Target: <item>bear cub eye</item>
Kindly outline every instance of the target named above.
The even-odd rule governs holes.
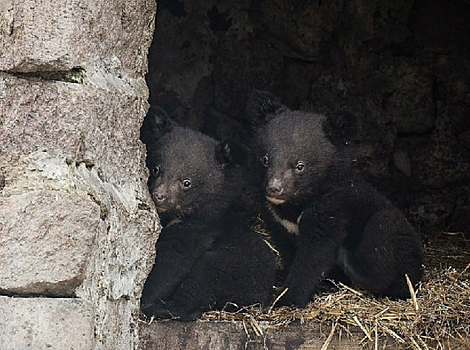
[[[182,180],[181,184],[182,184],[184,190],[186,190],[190,188],[191,188],[191,180],[189,178],[185,178],[187,179]]]
[[[304,172],[305,170],[305,166],[304,162],[300,161],[298,161],[294,168],[296,173],[300,174]]]
[[[157,165],[153,167],[152,170],[152,175],[156,177],[158,177],[159,176],[161,172],[161,168]]]
[[[260,159],[264,167],[268,167],[269,165],[269,159],[267,155],[265,155],[260,158]]]

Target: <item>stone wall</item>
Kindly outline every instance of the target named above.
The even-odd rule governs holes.
[[[148,90],[144,78],[147,67],[147,52],[152,38],[156,8],[154,0],[69,1],[33,0],[3,0],[0,4],[0,295],[0,349],[136,349],[140,293],[154,257],[154,246],[159,230],[159,224],[146,187],[145,148],[139,140],[140,127],[148,106]]]

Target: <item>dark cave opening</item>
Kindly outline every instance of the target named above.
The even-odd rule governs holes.
[[[219,140],[232,139],[248,143],[247,120],[244,110],[248,95],[255,89],[270,91],[289,107],[327,114],[342,110],[352,113],[363,121],[356,153],[358,169],[371,183],[402,209],[413,225],[427,236],[441,236],[442,232],[461,233],[468,236],[470,224],[470,139],[470,40],[470,4],[464,0],[434,1],[385,1],[381,3],[301,1],[241,1],[205,2],[164,0],[158,3],[155,35],[149,54],[149,69],[147,80],[150,90],[150,104],[162,109],[177,123],[203,132]]]

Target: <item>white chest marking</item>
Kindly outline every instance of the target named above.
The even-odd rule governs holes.
[[[299,235],[299,225],[303,212],[301,213],[297,219],[297,222],[293,222],[289,220],[281,218],[276,212],[275,210],[270,203],[266,203],[269,210],[273,216],[275,220],[276,221],[282,225],[288,232],[294,235]]]

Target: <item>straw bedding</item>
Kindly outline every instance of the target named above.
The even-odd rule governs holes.
[[[353,332],[363,334],[362,344],[375,348],[383,337],[391,338],[405,348],[420,349],[470,349],[470,241],[461,233],[440,233],[428,234],[424,245],[426,260],[424,278],[416,289],[409,285],[413,298],[399,301],[373,297],[364,292],[342,285],[338,285],[338,291],[317,297],[304,309],[277,308],[273,307],[263,311],[255,306],[244,309],[236,313],[229,313],[222,311],[212,311],[204,314],[203,320],[240,320],[249,325],[256,334],[262,334],[259,323],[272,328],[284,327],[294,322],[306,324],[319,324],[331,331],[322,349],[328,348],[328,344],[335,335]]]

